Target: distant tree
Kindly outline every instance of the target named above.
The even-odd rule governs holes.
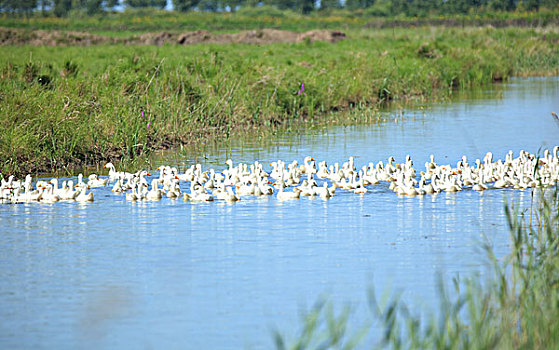
[[[198,4],[198,9],[204,11],[217,12],[220,6],[219,0],[201,0]]]
[[[522,4],[525,10],[530,11],[536,11],[539,9],[540,5],[540,1],[538,0],[522,0]],[[518,6],[517,4],[517,8],[520,4],[520,2]]]
[[[490,7],[495,10],[502,11],[511,11],[515,9],[516,5],[514,1],[515,0],[491,0],[489,4]]]
[[[107,9],[113,9],[120,4],[120,0],[106,0],[104,6]]]
[[[201,0],[173,0],[173,6],[176,11],[185,12],[192,10],[197,7],[200,1]]]
[[[320,8],[323,9],[337,9],[342,7],[342,6],[339,0],[320,0]]]
[[[370,15],[382,17],[386,17],[391,15],[392,14],[391,9],[392,3],[391,5],[391,0],[376,0],[373,5],[369,7],[367,13]]]
[[[243,0],[220,0],[220,8],[224,9],[228,9],[229,11],[234,12],[238,9],[237,8],[243,5]]]
[[[270,0],[266,2],[270,5],[274,6],[281,10],[292,9],[290,10],[295,10],[297,7],[297,2],[294,0]]]
[[[469,8],[474,5],[471,0],[449,0],[445,3],[444,12],[449,13],[459,13],[463,14],[468,13]]]
[[[559,0],[541,0],[540,2],[540,6],[545,8],[552,9],[558,9],[559,7]]]
[[[368,8],[374,5],[376,1],[374,0],[346,0],[345,6],[346,8],[351,10],[362,9]]]
[[[124,0],[124,4],[127,6],[134,8],[138,8],[153,7],[160,8],[162,9],[166,7],[167,0]]]
[[[308,14],[314,10],[315,6],[315,1],[313,0],[298,0],[298,9],[304,14]]]
[[[27,16],[31,14],[33,10],[37,7],[37,0],[2,0],[0,4],[0,8],[4,11],[12,13],[23,14]]]
[[[392,0],[392,11],[391,11],[393,15],[400,15],[404,14],[404,15],[408,14],[408,1],[406,0]]]
[[[428,2],[422,0],[413,0],[408,3],[408,10],[407,14],[413,16],[425,16],[430,11]]]
[[[92,15],[103,11],[103,0],[87,0],[85,4],[85,10],[88,15]]]
[[[74,10],[83,10],[86,8],[87,2],[89,0],[71,0],[71,9]]]
[[[0,8],[1,8],[3,12],[13,12],[17,9],[15,9],[16,4],[14,0],[0,0]]]
[[[66,16],[71,9],[72,7],[72,1],[70,0],[54,0],[54,13],[57,17],[61,17]]]
[[[261,2],[260,0],[243,0],[240,2],[240,6],[243,7],[256,7],[260,5],[262,3],[266,5],[276,6],[274,5],[276,1],[277,0],[266,0]]]
[[[52,8],[53,4],[53,1],[51,0],[39,0],[38,2],[38,6],[40,9],[43,16],[45,16],[47,12],[47,9]]]

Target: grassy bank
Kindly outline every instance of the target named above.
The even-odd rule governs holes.
[[[219,31],[233,31],[269,28],[299,31],[304,31],[314,29],[359,29],[367,23],[367,18],[351,16],[342,13],[308,16],[288,10],[281,11],[272,7],[248,8],[235,13],[190,12],[186,13],[151,10],[132,10],[121,13],[108,13],[103,15],[70,17],[64,18],[35,16],[25,20],[8,16],[0,17],[0,27],[35,29],[85,31],[96,33],[111,34],[116,36],[165,30],[166,31],[184,31],[207,30],[214,32]]]
[[[423,316],[394,294],[385,302],[379,302],[372,287],[369,293],[369,306],[377,328],[373,328],[369,322],[361,327],[349,326],[350,313],[348,307],[336,314],[331,303],[320,302],[304,316],[297,340],[288,340],[279,332],[275,334],[276,349],[343,349],[366,348],[415,349],[556,349],[559,345],[559,335],[556,331],[559,326],[559,254],[559,193],[556,188],[548,189],[545,194],[539,189],[534,190],[534,205],[530,208],[520,208],[510,205],[505,208],[510,230],[511,253],[503,259],[496,259],[490,246],[485,247],[490,265],[489,272],[486,277],[474,276],[461,280],[455,277],[452,290],[448,290],[446,281],[439,282],[440,306],[434,316]],[[378,343],[365,345],[365,339],[377,339]]]
[[[268,28],[297,31],[304,31],[316,29],[354,30],[366,27],[384,28],[393,27],[411,27],[437,25],[454,26],[462,26],[466,25],[503,27],[512,26],[533,27],[559,24],[559,12],[545,9],[534,12],[497,12],[485,11],[464,15],[464,14],[417,17],[375,17],[375,13],[366,9],[356,10],[332,9],[314,12],[309,15],[303,15],[298,12],[287,10],[279,10],[270,6],[244,8],[235,13],[187,12],[187,13],[160,11],[154,9],[136,10],[128,10],[122,13],[112,12],[90,16],[75,11],[71,17],[60,18],[51,16],[44,17],[38,13],[26,19],[18,18],[11,15],[0,16],[0,27],[52,30],[85,31],[98,34],[119,36],[166,30],[176,32],[206,30],[214,32],[248,30]]]
[[[471,88],[506,79],[512,75],[559,75],[559,35],[556,29],[424,28],[350,31],[346,40],[337,43],[311,42],[262,45],[230,44],[226,45],[148,46],[33,47],[23,46],[0,47],[0,118],[3,128],[0,138],[0,172],[6,174],[60,170],[68,171],[74,167],[106,160],[133,159],[155,149],[190,143],[196,144],[252,132],[262,133],[303,120],[319,119],[329,112],[347,109],[357,105],[373,108],[387,103],[398,104],[410,101],[445,98],[456,89]]]

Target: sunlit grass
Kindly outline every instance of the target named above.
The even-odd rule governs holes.
[[[412,30],[399,28],[394,30],[363,30],[348,32],[348,39],[335,44],[320,42],[286,43],[265,45],[231,44],[227,45],[149,46],[104,45],[83,47],[0,47],[0,119],[4,129],[0,136],[0,172],[7,174],[58,170],[69,171],[73,168],[106,160],[127,160],[148,154],[155,149],[202,142],[255,132],[267,132],[301,123],[335,123],[332,113],[338,111],[350,112],[338,115],[347,122],[351,119],[376,121],[378,108],[450,97],[457,89],[475,88],[516,75],[559,75],[559,48],[546,32],[529,29],[459,28],[429,28]],[[303,82],[305,93],[298,94]]]

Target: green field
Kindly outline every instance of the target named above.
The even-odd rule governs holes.
[[[427,27],[419,29],[348,30],[347,39],[334,44],[323,42],[280,43],[264,45],[234,44],[144,46],[106,45],[79,47],[0,46],[0,106],[3,131],[0,135],[0,171],[6,175],[63,170],[107,160],[131,159],[162,147],[203,142],[245,133],[249,130],[264,132],[301,120],[318,119],[333,111],[346,110],[356,105],[375,108],[381,105],[446,98],[456,89],[471,88],[504,80],[513,75],[557,75],[559,71],[559,34],[556,28],[532,29],[510,28],[505,29]],[[305,91],[299,94],[302,83]]]

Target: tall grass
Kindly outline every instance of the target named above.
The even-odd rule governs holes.
[[[559,49],[549,32],[531,29],[455,28],[424,29],[364,30],[349,33],[349,39],[335,44],[320,42],[286,43],[257,46],[248,44],[173,46],[140,46],[106,45],[83,47],[0,47],[0,121],[4,129],[0,136],[0,173],[18,173],[63,170],[104,160],[133,159],[156,149],[182,144],[197,143],[253,132],[262,133],[305,120],[321,120],[325,114],[356,107],[375,109],[382,105],[399,105],[413,101],[448,98],[456,89],[477,87],[496,81],[506,80],[510,75],[559,74]],[[303,82],[305,87],[304,93],[298,94]]]
[[[488,277],[473,276],[462,280],[454,278],[452,293],[448,290],[444,281],[439,281],[440,303],[435,316],[428,317],[415,315],[409,306],[400,300],[399,295],[394,295],[385,303],[378,302],[373,287],[369,292],[369,306],[379,327],[373,329],[368,323],[359,329],[349,329],[347,307],[335,315],[331,303],[320,302],[305,315],[298,338],[294,341],[289,341],[277,331],[273,336],[277,349],[345,349],[378,347],[383,348],[406,349],[556,349],[559,345],[559,226],[559,192],[557,187],[551,189],[536,189],[534,207],[522,208],[512,204],[506,205],[505,210],[510,231],[511,251],[504,259],[497,259],[489,245],[484,247],[492,267]],[[366,337],[376,332],[370,338],[378,339],[378,344],[363,344]]]

